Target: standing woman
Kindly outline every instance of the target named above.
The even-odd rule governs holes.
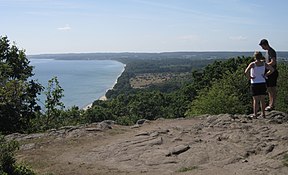
[[[251,89],[253,100],[253,115],[250,117],[257,117],[257,113],[259,109],[259,101],[261,105],[262,118],[263,117],[265,117],[265,97],[267,89],[266,85],[266,81],[267,77],[273,73],[274,69],[272,66],[263,61],[263,56],[261,52],[257,51],[254,53],[254,57],[255,61],[250,63],[245,70],[245,73],[248,79],[250,80],[251,84]],[[265,74],[265,70],[269,70],[266,72]]]

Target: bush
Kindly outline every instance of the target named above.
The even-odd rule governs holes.
[[[5,136],[0,135],[0,174],[3,175],[35,175],[35,173],[31,170],[25,166],[16,164],[16,160],[14,157],[14,153],[19,147],[19,146],[18,142],[14,141],[11,141],[7,142],[4,137]]]
[[[135,124],[140,118],[141,120],[141,117],[134,115],[130,116],[125,116],[117,117],[116,119],[116,123],[121,125],[125,125],[129,126],[130,124],[130,126]]]
[[[287,92],[288,87],[288,83],[287,79],[288,75],[288,66],[287,62],[283,62],[283,63],[278,64],[278,68],[279,74],[277,91],[276,108],[277,110],[282,111],[288,113],[288,90]]]
[[[284,155],[283,160],[283,164],[288,167],[288,153]]]
[[[227,113],[231,114],[242,113],[248,113],[251,107],[251,97],[249,94],[249,84],[242,71],[242,69],[240,69],[234,73],[224,75],[223,79],[217,80],[213,82],[211,88],[207,88],[202,90],[199,95],[192,103],[189,109],[186,114],[186,116],[205,114],[216,114]]]
[[[100,106],[96,106],[98,105],[94,106],[85,111],[84,116],[85,120],[87,123],[100,122],[104,120],[114,120],[114,116],[112,114],[109,110],[109,109],[104,108]]]

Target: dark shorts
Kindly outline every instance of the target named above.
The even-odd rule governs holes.
[[[266,95],[267,87],[266,88],[266,83],[254,83],[256,84],[251,84],[251,90],[252,96]]]
[[[277,86],[278,72],[276,69],[272,74],[267,77],[269,79],[266,79],[267,88],[268,87],[276,87]]]

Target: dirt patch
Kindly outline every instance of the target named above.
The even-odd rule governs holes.
[[[201,175],[214,174],[229,175],[233,174],[242,175],[250,174],[257,175],[273,174],[282,175],[288,175],[287,159],[288,149],[288,115],[277,111],[273,111],[267,114],[267,118],[251,119],[244,115],[232,115],[226,114],[214,116],[205,115],[197,118],[185,119],[160,119],[156,121],[144,122],[143,125],[131,127],[117,125],[107,122],[110,124],[94,124],[86,126],[69,127],[36,135],[20,135],[8,136],[7,138],[19,140],[22,144],[21,148],[16,155],[19,162],[25,162],[40,174],[61,174],[66,175],[81,174],[85,175],[100,174],[106,175],[113,174],[165,174],[190,174]]]
[[[185,77],[189,75],[189,73],[143,73],[145,74],[140,74],[135,76],[135,77],[130,79],[130,83],[132,88],[146,88],[152,85],[155,85],[160,84],[173,79],[174,80],[176,80],[177,78],[178,81],[185,78]]]

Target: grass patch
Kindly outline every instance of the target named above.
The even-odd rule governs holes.
[[[283,164],[288,167],[288,153],[284,155],[283,160]]]
[[[177,172],[186,172],[191,171],[199,168],[197,166],[193,166],[191,167],[184,167],[180,168]]]

